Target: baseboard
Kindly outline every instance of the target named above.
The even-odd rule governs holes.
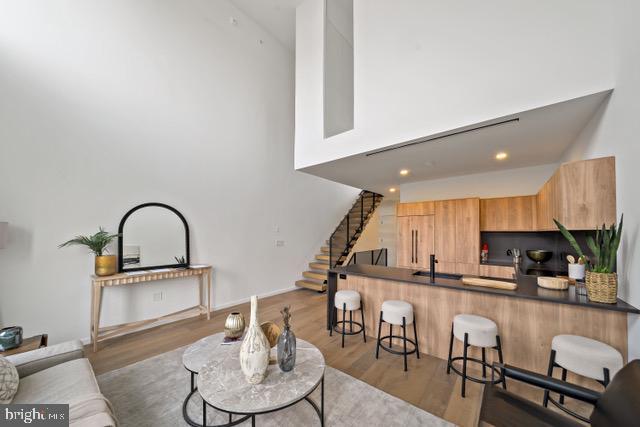
[[[296,290],[300,290],[302,288],[295,286],[291,286],[293,287],[289,287],[257,295],[258,299],[263,298],[269,297],[285,293]],[[214,311],[228,308],[233,306],[250,302],[251,296],[234,301],[219,305],[214,305],[213,309]]]
[[[211,310],[215,311],[225,309],[234,306],[250,302],[251,296],[244,298],[234,301],[219,305],[214,305]],[[302,289],[302,288],[295,286],[285,288],[264,293],[256,295],[260,298],[265,298],[285,293]],[[84,338],[80,338],[80,341],[85,345],[90,345],[91,341],[90,337],[86,337]]]

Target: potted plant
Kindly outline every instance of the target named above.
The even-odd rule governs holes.
[[[596,302],[609,303],[616,303],[617,297],[617,275],[614,271],[623,225],[623,215],[618,225],[612,224],[608,230],[604,224],[601,229],[596,229],[594,237],[590,235],[586,238],[588,247],[592,253],[592,257],[586,257],[584,253],[573,236],[564,226],[554,219],[555,224],[577,253],[579,257],[586,259],[588,267],[586,274],[586,287],[589,300]]]
[[[107,276],[115,274],[117,270],[116,255],[104,255],[108,252],[107,247],[113,240],[119,236],[118,234],[110,234],[100,227],[98,232],[89,236],[78,236],[60,245],[59,248],[75,245],[80,245],[88,247],[90,251],[95,254],[95,274],[98,276]]]

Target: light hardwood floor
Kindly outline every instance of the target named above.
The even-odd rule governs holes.
[[[346,337],[345,348],[340,348],[340,336],[336,333],[330,338],[325,328],[326,318],[326,295],[303,289],[259,300],[259,315],[261,321],[273,321],[281,323],[279,311],[284,305],[292,305],[292,327],[297,336],[316,345],[323,353],[327,364],[386,392],[440,417],[462,426],[476,426],[482,397],[483,385],[467,381],[467,398],[460,397],[460,379],[456,374],[446,375],[446,361],[422,354],[418,361],[415,356],[409,358],[409,371],[403,372],[402,357],[381,351],[379,360],[375,360],[375,338],[368,339],[364,344],[361,336]],[[100,344],[99,352],[94,353],[89,345],[84,349],[98,375],[192,343],[201,338],[223,330],[224,320],[231,311],[241,311],[248,320],[250,308],[247,303],[214,312],[209,321],[203,315],[106,341]],[[541,402],[542,393],[512,382],[508,383],[509,389]],[[377,325],[367,325],[368,335],[375,336]]]

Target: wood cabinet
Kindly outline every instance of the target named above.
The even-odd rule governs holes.
[[[435,215],[435,203],[432,201],[422,201],[424,202],[399,203],[396,208],[397,216],[399,217],[412,216],[431,215]]]
[[[399,217],[397,221],[398,232],[397,245],[397,264],[399,267],[420,268],[429,268],[430,256],[434,251],[434,224],[435,220],[433,215],[419,215],[411,216]]]
[[[484,199],[480,200],[480,231],[532,231],[536,230],[536,196],[519,196],[511,197]]]
[[[413,258],[414,244],[413,237],[414,235],[411,226],[411,217],[397,217],[397,224],[396,255],[396,263],[398,267],[412,267],[414,256]]]
[[[482,199],[480,202],[480,231],[506,231],[508,228],[508,198],[500,198]]]
[[[617,221],[616,214],[616,198],[615,157],[610,157],[601,158],[567,163],[563,164],[545,184],[537,195],[537,212],[538,220],[537,229],[542,230],[557,230],[553,220],[557,219],[570,230],[579,230],[592,229],[604,223],[609,225]]]
[[[479,198],[470,198],[468,199],[459,199],[455,201],[456,205],[455,209],[456,215],[456,236],[455,240],[456,258],[456,263],[475,264],[479,264],[480,259],[480,241],[479,218]]]
[[[515,274],[514,266],[502,266],[481,264],[479,266],[479,275],[487,277],[496,278],[513,279]]]
[[[479,219],[479,198],[448,200],[435,202],[435,254],[439,262],[437,268],[438,272],[465,274],[478,274],[477,269],[479,262],[480,242]]]
[[[437,271],[449,273],[455,273],[456,253],[456,200],[435,201],[435,254],[438,261]]]

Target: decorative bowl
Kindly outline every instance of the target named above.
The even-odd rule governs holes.
[[[545,250],[541,250],[537,249],[539,250],[526,250],[526,254],[528,258],[535,262],[539,264],[543,263],[551,259],[553,252],[551,251]]]

